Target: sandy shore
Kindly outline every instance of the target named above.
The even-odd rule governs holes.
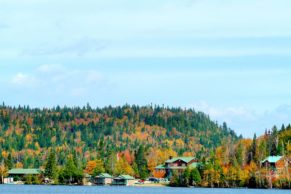
[[[143,187],[164,187],[169,186],[167,184],[155,183],[150,183],[146,184],[135,184],[132,186]]]

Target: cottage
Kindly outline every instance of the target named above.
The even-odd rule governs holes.
[[[119,176],[114,178],[112,184],[112,185],[119,186],[130,186],[134,185],[135,181],[135,178],[129,175],[121,175]]]
[[[164,171],[167,178],[171,178],[172,175],[174,171],[181,173],[188,167],[189,168],[193,168],[197,167],[198,163],[196,158],[194,157],[170,157],[166,162],[165,160],[165,164],[158,165],[155,169],[156,172],[160,171]]]
[[[20,168],[16,169],[12,169],[8,171],[8,176],[7,183],[13,183],[15,181],[23,181],[25,177],[25,176],[32,175],[36,176],[41,174],[41,171],[38,169],[27,169]]]
[[[261,162],[262,166],[270,168],[274,171],[281,170],[284,168],[284,163],[285,165],[284,158],[285,157],[279,156],[269,156],[262,161]]]
[[[112,184],[113,177],[109,174],[105,173],[102,173],[100,174],[94,178],[93,183],[97,185],[108,185]]]

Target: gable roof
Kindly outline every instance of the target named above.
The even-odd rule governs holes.
[[[121,175],[116,178],[121,179],[132,180],[136,179],[135,178],[129,175]]]
[[[165,165],[162,164],[157,166],[156,165],[155,169],[165,169]]]
[[[102,173],[98,175],[97,178],[112,178],[112,176],[110,174],[106,173]]]
[[[22,174],[24,175],[35,174],[40,174],[40,170],[38,169],[31,169],[15,168],[16,169],[12,169],[8,171],[9,176],[10,175],[17,174],[23,175]]]
[[[275,163],[281,159],[283,157],[281,156],[269,156],[262,161],[260,162],[262,163],[267,162],[271,163]]]
[[[165,162],[168,163],[172,163],[178,160],[181,160],[187,163],[188,163],[196,158],[194,157],[175,157],[171,159],[169,159]]]

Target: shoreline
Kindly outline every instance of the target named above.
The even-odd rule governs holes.
[[[135,184],[131,186],[133,187],[171,187],[167,184],[155,183],[150,183],[148,184]]]

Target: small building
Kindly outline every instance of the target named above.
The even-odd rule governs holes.
[[[196,168],[198,164],[198,162],[196,158],[194,157],[170,157],[166,162],[165,160],[165,164],[158,165],[155,169],[156,172],[163,171],[165,172],[165,177],[167,178],[171,178],[173,174],[174,171],[181,173],[188,167],[189,168]]]
[[[4,178],[3,183],[6,184],[14,184],[14,179],[11,177],[7,177],[9,178]]]
[[[284,159],[284,157],[280,156],[269,156],[262,161],[261,162],[262,166],[265,167],[271,168],[274,172],[275,171],[283,169],[285,164]]]
[[[41,174],[41,173],[40,169],[28,169],[18,168],[14,168],[16,169],[12,169],[8,171],[8,179],[7,179],[10,184],[16,181],[23,181],[25,177],[25,176],[30,175],[32,175],[37,176]]]
[[[119,176],[114,178],[112,182],[112,185],[117,186],[133,186],[135,182],[135,178],[129,175],[121,175]]]
[[[102,173],[100,174],[94,178],[93,183],[97,185],[108,185],[112,184],[113,177],[109,174],[105,173]]]

